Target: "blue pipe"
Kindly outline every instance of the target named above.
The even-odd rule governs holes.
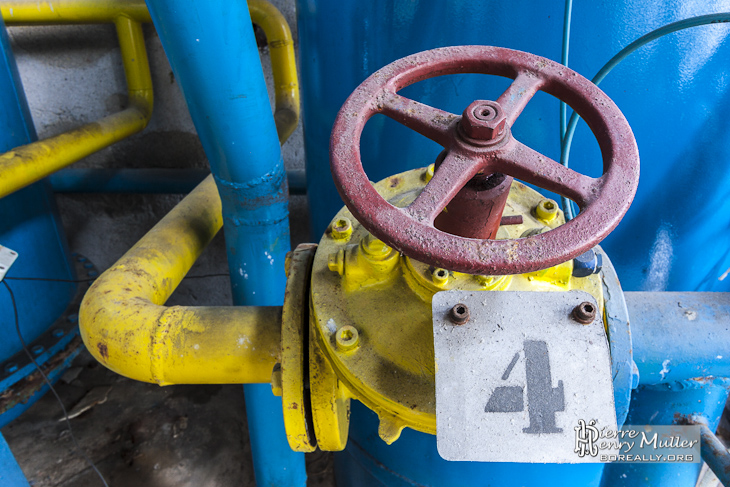
[[[730,454],[724,445],[705,424],[700,424],[701,446],[701,452],[702,458],[708,465],[725,487],[730,485]]]
[[[634,358],[639,371],[639,385],[648,385],[678,382],[701,377],[730,377],[730,334],[728,330],[728,318],[730,314],[730,293],[709,292],[705,293],[681,292],[626,292],[624,296],[630,317]]]
[[[71,167],[59,171],[48,177],[54,193],[119,193],[142,194],[186,194],[193,190],[211,171],[204,169],[169,169],[161,168],[139,169],[75,168]],[[290,195],[301,195],[306,194],[306,187],[305,174],[303,170],[286,171]]]
[[[233,298],[235,305],[282,305],[285,285],[284,260],[290,248],[287,179],[248,8],[247,2],[201,2],[193,0],[147,0],[150,14],[174,73],[180,85],[220,192]],[[303,454],[292,452],[285,437],[281,400],[273,395],[268,385],[248,385],[244,387],[255,475],[259,486],[303,487],[307,482]]]
[[[730,293],[626,292],[624,296],[630,319],[634,360],[639,372],[639,387],[633,391],[626,424],[672,425],[680,418],[698,416],[706,418],[713,430],[717,427],[730,391],[730,341],[727,319],[730,314]],[[701,463],[689,464],[612,464],[605,466],[602,487],[666,486],[689,487],[695,486]]]
[[[630,410],[625,424],[646,425],[671,425],[676,423],[678,419],[700,416],[707,419],[712,430],[716,429],[730,390],[730,380],[709,378],[642,386],[633,391]],[[605,466],[601,487],[695,487],[702,463],[673,464],[669,463],[654,464],[646,463],[610,463]]]

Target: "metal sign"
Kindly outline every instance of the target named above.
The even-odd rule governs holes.
[[[18,253],[10,249],[1,245],[0,246],[0,282],[4,279],[6,274],[17,258],[18,257]]]
[[[436,294],[433,299],[433,316],[436,369],[436,411],[438,452],[444,459],[455,461],[569,463],[598,462],[598,458],[581,451],[586,425],[598,433],[615,431],[617,427],[613,393],[609,347],[600,313],[588,324],[582,324],[570,315],[577,306],[585,302],[598,309],[594,297],[582,291],[558,292],[449,291]],[[454,316],[460,316],[468,312],[469,320],[461,325],[455,324]],[[609,443],[604,450],[609,453],[615,450]]]

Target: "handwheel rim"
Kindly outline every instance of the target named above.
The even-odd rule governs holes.
[[[564,66],[542,57],[518,51],[488,46],[460,46],[421,52],[396,61],[374,73],[353,92],[340,110],[333,129],[330,149],[332,173],[339,192],[350,211],[375,236],[412,258],[454,271],[491,275],[515,274],[536,271],[567,261],[596,245],[614,229],[628,209],[638,186],[639,158],[635,139],[626,119],[611,99],[590,81]],[[583,117],[599,143],[604,165],[603,176],[593,179],[593,186],[579,189],[583,198],[581,214],[575,219],[549,232],[517,240],[478,240],[449,234],[436,229],[428,218],[416,220],[409,210],[392,206],[375,191],[363,170],[360,155],[360,135],[369,118],[385,109],[392,114],[394,109],[387,106],[399,90],[418,81],[442,75],[459,73],[480,73],[507,77],[516,80],[500,99],[508,106],[518,106],[510,125],[536,91],[543,91],[565,101]],[[460,140],[456,128],[460,118],[452,114],[441,115],[430,107],[413,102],[414,109],[429,108],[439,115],[419,125],[419,130],[458,154]],[[499,149],[500,158],[526,148],[509,135],[497,148],[484,149],[485,153]],[[522,176],[548,180],[533,163],[536,172]],[[546,172],[553,171],[553,161],[547,158]],[[525,91],[529,96],[523,104],[519,98]],[[517,84],[517,90],[509,92]]]

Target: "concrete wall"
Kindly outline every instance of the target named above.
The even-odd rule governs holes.
[[[112,25],[82,25],[78,26],[40,26],[8,28],[13,48],[39,138],[51,136],[118,111],[126,106],[126,85],[115,30]],[[179,88],[153,26],[143,26],[154,88],[154,111],[149,125],[144,131],[77,163],[74,167],[137,168],[208,168],[207,161]],[[56,196],[71,249],[87,256],[101,269],[109,267],[181,199],[181,195],[68,194]],[[231,302],[228,279],[224,276],[184,280],[168,304],[225,305]],[[228,272],[222,231],[188,275],[220,274]],[[307,196],[294,196],[291,201],[292,245],[308,240]],[[304,169],[304,156],[301,125],[282,148],[287,169]],[[288,19],[297,45],[294,5],[290,0],[272,1]],[[273,96],[270,62],[264,36],[259,32],[261,58],[270,92]]]

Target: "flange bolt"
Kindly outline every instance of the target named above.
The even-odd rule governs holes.
[[[469,308],[464,303],[458,303],[450,310],[449,314],[449,318],[452,323],[456,325],[462,325],[468,322],[470,318]]]
[[[573,268],[572,275],[575,277],[586,277],[600,272],[602,268],[602,258],[601,254],[596,252],[592,249],[588,250],[588,251],[573,259]]]
[[[572,318],[576,321],[582,324],[586,325],[591,324],[594,320],[596,316],[596,309],[595,305],[589,302],[583,302],[576,306],[573,310],[571,314]]]

